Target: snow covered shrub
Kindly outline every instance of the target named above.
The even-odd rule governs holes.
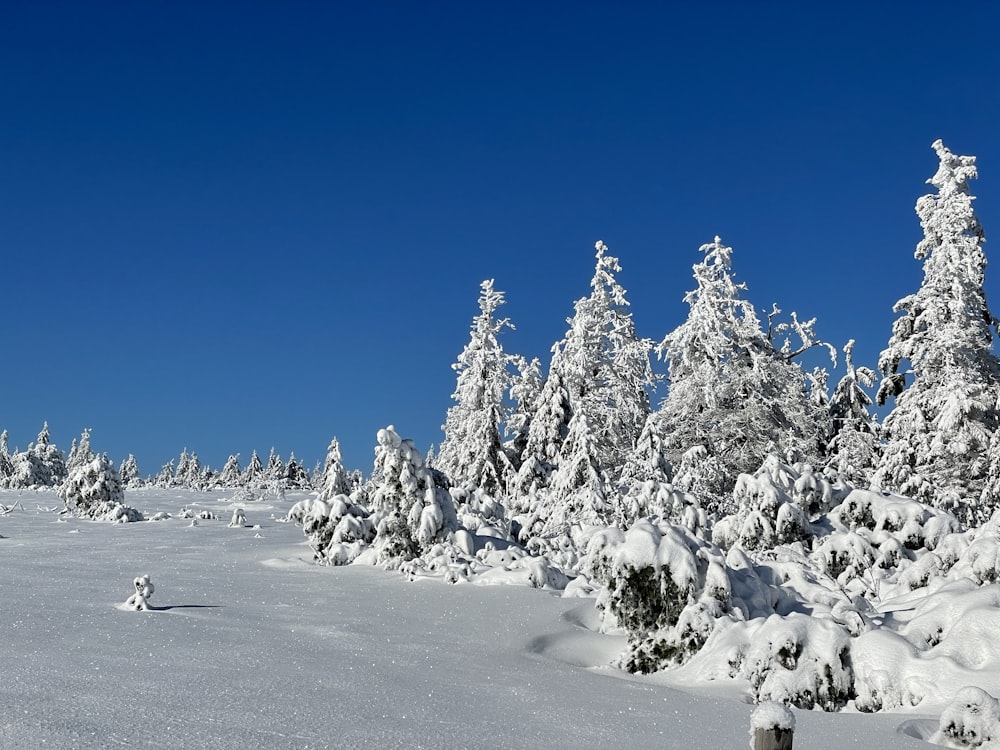
[[[854,677],[850,656],[850,637],[843,627],[828,619],[821,619],[798,613],[792,613],[785,616],[774,615],[768,618],[753,636],[739,672],[750,682],[753,697],[756,702],[775,701],[806,709],[819,708],[828,711],[841,710],[854,696],[853,683]]]
[[[67,509],[78,515],[100,520],[127,522],[143,520],[140,512],[124,504],[124,494],[118,471],[105,454],[77,467],[57,490]]]
[[[134,579],[134,592],[126,601],[123,605],[124,608],[136,611],[145,611],[150,609],[148,602],[154,591],[154,587],[148,574]]]
[[[229,524],[229,528],[244,528],[247,524],[247,519],[244,510],[241,508],[236,508],[233,513],[232,517]]]
[[[940,718],[938,731],[930,738],[931,742],[952,748],[1000,748],[1000,702],[981,688],[971,686],[962,688],[942,713]]]
[[[855,488],[829,516],[835,527],[854,530],[866,529],[877,535],[881,532],[886,532],[897,539],[909,550],[934,549],[941,538],[946,535],[959,532],[961,528],[957,520],[950,514],[906,497]]]
[[[506,519],[506,511],[503,503],[493,496],[478,488],[468,489],[453,487],[449,490],[460,526],[474,532],[480,529],[488,529],[499,532],[506,537],[509,524]]]
[[[684,661],[701,648],[714,628],[716,620],[731,610],[732,586],[720,551],[700,540],[684,528],[646,519],[637,522],[626,532],[612,528],[593,535],[588,548],[587,570],[593,580],[604,587],[598,597],[597,606],[602,612],[606,627],[618,626],[624,628],[628,636],[629,649],[620,662],[628,671],[648,673]]]
[[[741,474],[737,479],[733,494],[736,512],[720,520],[713,529],[713,542],[727,549],[737,544],[748,550],[766,550],[777,545],[809,540],[815,534],[811,522],[839,500],[837,489],[822,473],[803,463],[786,464],[773,454],[769,454],[762,465],[753,475]]]
[[[703,445],[695,445],[682,454],[673,484],[674,488],[698,499],[700,505],[716,515],[726,515],[734,511],[735,507],[731,503],[725,488],[727,482],[725,468],[720,460]]]
[[[375,536],[375,527],[370,513],[364,508],[352,502],[348,495],[336,495],[328,501],[310,499],[296,504],[289,512],[289,519],[301,523],[317,560],[328,564],[339,565],[350,563],[371,543]]]

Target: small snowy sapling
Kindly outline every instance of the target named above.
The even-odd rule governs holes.
[[[151,597],[154,591],[154,586],[150,580],[150,576],[147,574],[134,579],[134,585],[135,591],[124,604],[124,608],[136,611],[146,611],[150,609],[148,601]]]

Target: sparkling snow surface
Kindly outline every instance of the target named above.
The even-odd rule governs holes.
[[[557,593],[516,586],[447,585],[436,579],[408,583],[401,575],[359,565],[340,568],[316,566],[299,527],[279,521],[301,494],[289,493],[286,502],[232,503],[227,494],[153,490],[129,492],[125,500],[151,518],[159,510],[173,515],[164,520],[125,524],[100,523],[57,515],[58,500],[52,492],[0,493],[4,506],[19,500],[23,508],[0,518],[0,707],[0,748],[106,748],[110,747],[235,748],[676,748],[713,750],[745,747],[753,707],[722,691],[712,696],[700,685],[682,692],[667,685],[670,676],[634,677],[605,666],[625,645],[619,636],[598,634],[593,599],[560,598]],[[920,748],[937,727],[937,716],[836,714],[796,711],[796,748]],[[148,612],[129,612],[119,608],[134,591],[134,578],[148,574],[155,587]],[[179,518],[180,508],[211,509],[217,519]],[[227,527],[236,507],[244,507],[248,527]]]

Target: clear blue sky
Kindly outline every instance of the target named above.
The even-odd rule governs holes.
[[[936,168],[933,139],[979,159],[978,212],[989,236],[1000,236],[1000,67],[995,50],[1000,4],[941,3],[253,2],[88,2],[0,3],[0,298],[4,306],[0,424],[23,449],[46,419],[60,448],[91,426],[93,446],[118,461],[131,451],[148,474],[186,447],[218,468],[229,453],[294,452],[311,468],[336,434],[350,466],[370,470],[375,431],[390,422],[424,449],[437,441],[455,380],[450,366],[466,342],[481,279],[495,278],[518,330],[506,338],[507,349],[543,359],[563,331],[574,300],[588,293],[595,241],[602,238],[620,260],[640,334],[657,340],[683,320],[699,246],[718,234],[734,249],[734,266],[758,309],[778,305],[818,319],[819,333],[839,346],[856,337],[858,361],[872,365],[891,332],[893,302],[918,287],[922,270],[911,254],[921,232],[912,207]],[[987,284],[995,313],[1000,309],[1000,270],[990,269]]]

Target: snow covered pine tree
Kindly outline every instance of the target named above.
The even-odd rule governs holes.
[[[997,506],[1000,462],[997,430],[1000,425],[997,403],[1000,392],[1000,362],[992,352],[998,324],[988,307],[983,285],[986,258],[982,248],[984,232],[973,210],[968,181],[978,176],[974,156],[956,156],[938,140],[933,145],[939,159],[939,169],[928,181],[938,192],[922,196],[915,206],[925,235],[916,247],[915,258],[923,260],[924,279],[917,292],[898,301],[893,309],[903,315],[896,321],[887,347],[880,355],[879,368],[884,376],[877,395],[879,405],[894,396],[894,407],[884,422],[885,448],[873,480],[878,485],[955,511],[967,522],[975,524],[987,518]],[[900,369],[908,361],[910,371]]]

